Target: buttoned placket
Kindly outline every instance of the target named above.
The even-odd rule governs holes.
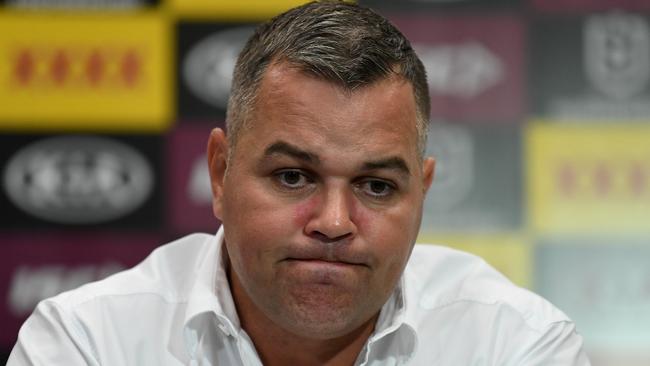
[[[252,341],[245,331],[243,329],[239,331],[237,339],[237,343],[241,358],[244,366],[263,366],[260,358],[254,346]]]
[[[406,290],[406,279],[402,277],[397,287],[388,301],[384,306],[377,322],[376,332],[371,335],[365,345],[355,365],[360,366],[366,366],[368,363],[372,354],[374,345],[387,337],[399,337],[398,332],[412,330],[410,326],[405,321],[406,300],[404,295]],[[408,358],[412,358],[414,352],[411,352]]]
[[[262,366],[262,364],[258,354],[253,345],[252,341],[243,329],[236,329],[229,319],[221,315],[216,316],[217,327],[223,334],[226,337],[233,339],[236,344],[240,359],[243,366]]]

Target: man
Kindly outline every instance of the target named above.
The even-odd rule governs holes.
[[[22,329],[8,364],[120,365],[587,365],[580,337],[567,317],[541,298],[516,287],[476,257],[436,246],[415,246],[425,194],[434,176],[434,159],[424,157],[429,101],[424,68],[405,38],[383,18],[367,9],[339,2],[321,2],[298,7],[261,26],[251,38],[237,61],[227,119],[228,135],[216,128],[209,137],[208,152],[215,215],[223,224],[216,237],[195,234],[162,247],[134,269],[42,302]]]

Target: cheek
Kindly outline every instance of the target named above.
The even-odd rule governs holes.
[[[365,233],[368,229],[372,230],[373,229],[372,225],[375,220],[373,220],[374,213],[357,200],[353,200],[350,206],[350,215],[358,231]]]
[[[358,218],[359,226],[365,229],[363,232],[365,237],[374,243],[375,251],[385,258],[387,263],[395,262],[398,267],[404,262],[410,252],[410,250],[417,237],[418,233],[420,217],[417,212],[411,205],[405,204],[383,210],[361,209],[359,211]]]
[[[293,222],[296,227],[305,227],[316,211],[320,203],[320,198],[317,196],[313,196],[308,199],[301,202],[297,204],[293,207]]]

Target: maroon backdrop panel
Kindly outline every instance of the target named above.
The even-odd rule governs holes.
[[[432,117],[442,119],[458,121],[508,122],[519,121],[524,115],[526,95],[524,85],[524,28],[519,18],[506,15],[478,16],[467,15],[457,16],[430,16],[418,15],[406,17],[391,17],[391,19],[411,41],[426,67],[431,98]]]
[[[10,349],[16,341],[19,328],[40,300],[79,286],[85,283],[103,278],[113,273],[133,266],[141,261],[156,247],[163,243],[158,235],[104,233],[90,232],[82,234],[40,232],[35,234],[29,233],[4,233],[0,238],[0,328],[0,348]]]
[[[223,127],[223,124],[211,123],[199,124],[181,123],[169,136],[167,151],[168,171],[169,205],[167,213],[167,221],[171,229],[177,233],[185,233],[197,231],[216,232],[220,223],[213,215],[211,205],[211,193],[207,163],[206,147],[211,129],[215,127]]]

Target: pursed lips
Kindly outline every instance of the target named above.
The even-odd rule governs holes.
[[[367,254],[349,246],[328,246],[319,242],[317,245],[296,246],[287,249],[283,258],[279,263],[284,271],[288,269],[291,283],[297,286],[334,286],[338,288],[347,288],[352,292],[361,280],[372,273],[371,257]]]
[[[286,256],[284,260],[289,261],[297,261],[319,263],[337,265],[346,265],[363,266],[368,267],[367,255],[352,252],[348,249],[334,248],[320,248],[303,248],[295,250],[291,250]]]
[[[290,262],[294,262],[301,263],[317,265],[336,266],[365,266],[365,265],[354,263],[349,262],[332,260],[315,258],[306,259],[302,258],[287,258],[286,261]]]

